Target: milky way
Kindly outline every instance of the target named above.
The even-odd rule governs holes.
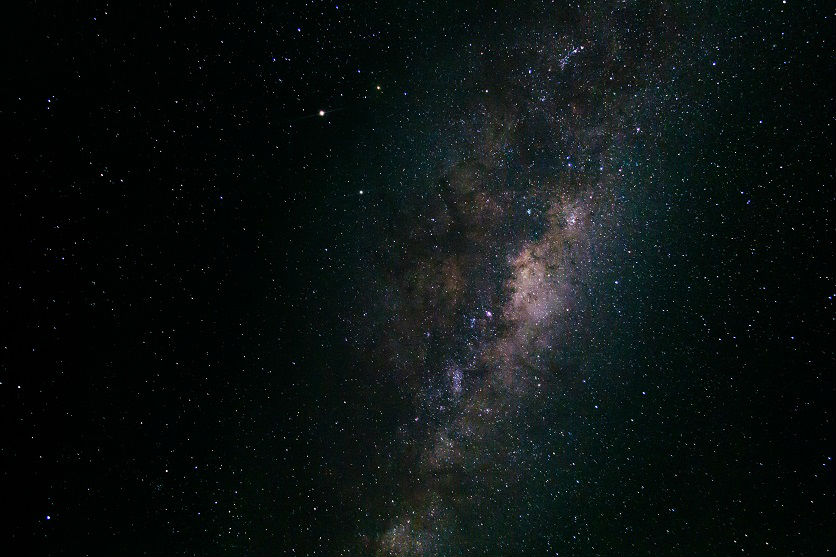
[[[590,305],[589,295],[600,288],[601,271],[623,264],[622,206],[644,188],[627,165],[636,159],[635,146],[650,143],[659,123],[654,116],[675,63],[665,40],[673,31],[673,16],[662,7],[656,14],[589,13],[565,26],[518,33],[492,48],[505,52],[508,62],[499,69],[477,63],[473,80],[487,84],[483,95],[460,111],[446,109],[440,121],[454,122],[434,131],[440,138],[428,156],[442,155],[432,187],[420,193],[420,209],[405,216],[399,225],[409,232],[394,263],[376,270],[388,312],[374,334],[375,369],[397,384],[413,412],[405,417],[398,442],[399,466],[405,478],[388,525],[366,542],[382,555],[405,555],[500,548],[513,533],[511,509],[525,507],[511,501],[521,493],[537,490],[538,429],[565,429],[567,424],[547,422],[545,408],[576,371],[585,346],[597,334],[607,334],[600,309]],[[486,525],[506,513],[510,531],[491,532]],[[613,26],[609,22],[627,17],[632,24]],[[459,59],[455,62],[471,68],[475,60]],[[468,539],[477,531],[481,546]]]

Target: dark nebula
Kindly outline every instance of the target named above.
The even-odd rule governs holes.
[[[718,4],[657,2],[341,4],[152,7],[37,5],[13,15],[16,58],[3,83],[3,116],[13,140],[6,206],[7,261],[0,399],[7,425],[2,453],[4,490],[16,511],[4,537],[18,553],[272,555],[829,555],[835,550],[833,461],[833,207],[834,39],[831,7],[779,1]]]

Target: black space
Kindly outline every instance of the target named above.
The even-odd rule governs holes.
[[[834,457],[834,33],[832,5],[794,1],[711,3],[625,2],[532,2],[103,3],[33,2],[6,9],[0,115],[7,143],[2,210],[3,242],[0,483],[7,510],[0,537],[9,554],[173,555],[829,555],[836,551]]]

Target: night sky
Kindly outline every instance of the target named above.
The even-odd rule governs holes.
[[[836,34],[832,4],[791,0],[708,2],[611,1],[242,3],[36,2],[5,12],[1,115],[4,133],[2,341],[0,345],[0,492],[8,515],[0,528],[0,545],[16,554],[493,556],[512,555],[833,555],[836,485],[834,474],[834,185]]]

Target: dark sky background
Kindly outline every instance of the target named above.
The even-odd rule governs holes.
[[[832,5],[772,0],[765,2],[360,2],[186,4],[30,2],[5,12],[1,116],[7,142],[2,211],[3,281],[0,356],[0,488],[7,511],[0,543],[16,554],[171,555],[827,555],[836,552],[834,462],[834,33]]]

